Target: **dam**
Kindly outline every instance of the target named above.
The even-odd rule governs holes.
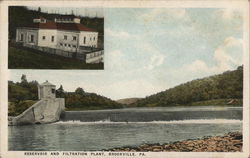
[[[8,149],[11,151],[100,151],[104,149],[108,149],[127,146],[138,146],[145,143],[147,144],[166,143],[191,139],[199,139],[203,137],[218,135],[222,136],[226,133],[231,132],[241,132],[243,127],[242,114],[243,108],[230,106],[231,107],[217,106],[203,106],[199,107],[175,107],[135,108],[104,110],[74,111],[65,111],[59,121],[54,123],[29,126],[8,126],[9,138]]]
[[[63,113],[65,109],[65,102],[64,98],[56,98],[56,86],[47,81],[38,86],[38,95],[39,101],[34,104],[19,115],[14,117],[8,117],[8,126],[17,125],[37,124],[41,124],[52,123],[58,121],[59,121],[61,113]]]

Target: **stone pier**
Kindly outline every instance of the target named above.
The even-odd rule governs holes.
[[[61,113],[64,112],[65,108],[65,102],[64,98],[56,98],[56,86],[47,81],[42,84],[38,86],[38,95],[39,101],[37,102],[22,113],[19,115],[15,117],[9,117],[8,120],[8,124],[11,125],[20,125],[35,124],[39,124],[52,123],[58,121],[59,121]]]

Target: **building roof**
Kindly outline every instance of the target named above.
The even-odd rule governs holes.
[[[24,26],[24,27],[40,29],[54,29],[61,30],[78,31],[83,31],[98,32],[94,30],[83,25],[84,24],[74,23],[57,23],[52,21],[48,21],[45,23],[33,23],[29,25]]]
[[[43,83],[42,82],[41,86],[56,86],[52,84],[51,83],[47,81]]]
[[[72,15],[59,15],[55,17],[58,19],[71,18],[81,18],[77,16],[70,14]]]
[[[58,31],[59,30],[69,30],[82,31],[86,31],[97,32],[95,31],[94,30],[87,27],[82,24],[74,23],[56,23]]]

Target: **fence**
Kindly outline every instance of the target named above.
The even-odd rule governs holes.
[[[70,58],[73,58],[75,55],[74,56],[75,52],[69,52],[53,48],[43,47],[38,46],[34,45],[30,45],[25,43],[23,43],[23,46],[26,47],[38,50],[46,53],[51,54],[62,56]]]

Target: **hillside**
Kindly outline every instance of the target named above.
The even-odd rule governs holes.
[[[72,111],[79,110],[89,110],[108,109],[115,109],[124,107],[120,104],[106,97],[93,93],[89,93],[84,91],[82,88],[78,87],[75,91],[76,92],[64,92],[62,85],[57,91],[57,97],[63,97],[65,98],[65,102],[66,110],[74,110]]]
[[[201,79],[194,80],[177,86],[156,94],[152,95],[140,100],[130,106],[139,107],[148,107],[165,106],[188,105],[224,105],[228,104],[235,105],[242,105],[243,91],[243,66],[241,66],[236,69],[238,70],[231,71],[227,71],[222,74],[212,76]]]
[[[126,98],[117,100],[115,101],[121,104],[128,105],[129,105],[136,102],[142,98]]]
[[[63,86],[61,85],[56,91],[56,93],[57,97],[61,97],[65,98],[65,104],[66,110],[87,110],[108,109],[114,109],[121,108],[124,106],[108,98],[94,93],[90,93],[86,92],[81,88],[77,88],[74,92],[66,92],[63,90]],[[38,100],[38,92],[37,88],[38,82],[36,81],[27,81],[26,76],[22,74],[21,81],[22,82],[18,82],[8,81],[8,102],[9,100],[8,109],[8,115],[10,116],[14,116],[18,115],[24,111]]]

